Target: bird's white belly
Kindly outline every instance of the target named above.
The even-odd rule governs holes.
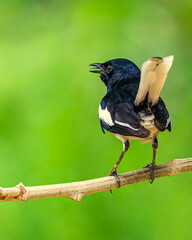
[[[142,144],[150,142],[153,138],[153,137],[158,135],[160,131],[157,129],[154,123],[154,116],[153,114],[149,115],[147,115],[141,112],[140,114],[139,112],[140,119],[141,117],[141,121],[140,123],[142,126],[150,131],[150,134],[148,138],[141,138],[133,136],[126,136],[114,133],[113,133],[120,141],[124,142],[128,140],[141,140],[141,142]]]

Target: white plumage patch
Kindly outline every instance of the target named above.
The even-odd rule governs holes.
[[[167,128],[169,123],[170,123],[170,116],[167,120],[165,128]]]
[[[107,107],[104,109],[101,108],[101,105],[99,105],[99,111],[98,115],[99,113],[99,118],[103,121],[110,126],[113,126],[114,124],[112,120],[111,115],[107,108]]]
[[[155,126],[154,123],[154,118],[155,118],[153,114],[149,115],[144,114],[146,113],[140,112],[139,111],[139,115],[142,121],[140,123],[143,127],[148,128],[146,129],[153,128]]]
[[[128,123],[118,122],[120,121],[115,121],[115,123],[119,124],[119,125],[127,127],[133,130],[138,131],[138,129],[134,128],[130,125]]]

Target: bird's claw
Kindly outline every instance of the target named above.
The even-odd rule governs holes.
[[[154,173],[154,169],[157,167],[151,163],[152,164],[148,164],[142,168],[149,168],[150,170],[150,174],[151,180],[149,182],[152,184],[155,178]]]
[[[115,168],[113,168],[110,172],[108,176],[114,176],[116,179],[118,186],[119,189],[120,187],[120,180],[118,176]]]

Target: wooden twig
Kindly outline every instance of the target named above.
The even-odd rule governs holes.
[[[82,197],[94,193],[104,191],[117,188],[118,186],[114,177],[112,176],[106,176],[108,177],[99,178],[91,180],[70,183],[39,186],[30,187],[26,187],[21,183],[15,187],[7,188],[0,188],[0,202],[11,201],[26,201],[30,199],[36,199],[58,197],[67,197],[72,199],[76,201],[81,201]],[[157,166],[154,172],[155,174],[155,178],[157,178],[174,175],[186,172],[192,171],[192,158],[188,158],[184,159],[176,159],[161,165]],[[150,180],[150,173],[149,169],[145,168],[140,170],[119,174],[119,176],[121,183],[121,187],[142,182]]]

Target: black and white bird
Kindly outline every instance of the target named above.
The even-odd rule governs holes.
[[[139,69],[134,63],[126,59],[115,59],[102,63],[94,63],[89,65],[95,67],[91,72],[100,74],[101,79],[107,87],[107,93],[103,98],[99,106],[99,115],[100,123],[103,133],[107,130],[115,135],[123,144],[123,152],[112,169],[109,175],[115,176],[119,187],[120,187],[120,181],[116,171],[118,166],[128,149],[130,144],[130,140],[135,140],[140,139],[142,143],[152,142],[153,154],[152,163],[146,166],[150,168],[151,178],[151,184],[154,179],[154,170],[156,166],[155,162],[156,152],[158,145],[157,137],[159,133],[165,130],[171,131],[171,126],[169,114],[163,101],[160,97],[160,94],[173,61],[173,56],[169,56],[164,58],[158,57],[154,57],[149,59],[142,64],[141,71]]]

